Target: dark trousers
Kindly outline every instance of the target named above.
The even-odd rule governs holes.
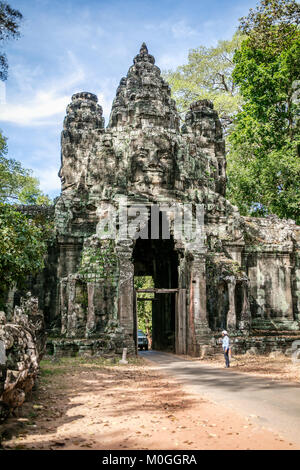
[[[226,366],[226,367],[230,367],[229,354],[229,349],[225,350],[224,351],[224,355]]]

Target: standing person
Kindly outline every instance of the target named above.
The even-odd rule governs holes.
[[[226,368],[229,368],[230,366],[229,354],[230,348],[230,340],[228,334],[226,330],[223,330],[222,333],[222,346],[224,353],[225,362],[226,364]]]

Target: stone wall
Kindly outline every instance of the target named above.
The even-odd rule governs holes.
[[[300,349],[300,334],[288,332],[279,332],[278,330],[277,334],[274,332],[261,332],[260,334],[254,333],[248,336],[234,335],[230,336],[230,342],[232,350],[232,354],[244,354],[250,351],[254,353],[264,355],[273,352],[281,352],[291,357],[293,351]],[[211,343],[214,352],[220,353],[222,351],[219,343],[220,337],[215,335]]]
[[[1,375],[0,380],[0,414],[3,419],[9,414],[5,412],[13,411],[21,406],[26,398],[28,398],[36,380],[39,368],[39,363],[44,353],[46,340],[43,314],[38,308],[38,300],[28,293],[26,297],[21,299],[21,303],[20,307],[15,307],[12,319],[7,322],[4,312],[0,312],[0,371]]]

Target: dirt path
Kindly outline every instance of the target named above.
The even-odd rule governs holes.
[[[195,394],[185,392],[175,380],[159,372],[157,367],[142,359],[136,360],[127,366],[120,366],[99,360],[79,359],[63,359],[59,364],[43,361],[39,389],[35,394],[33,403],[25,403],[21,421],[23,425],[22,435],[4,442],[2,447],[9,449],[168,449],[297,449],[295,445],[275,434],[262,429],[252,417],[244,418],[222,406],[217,405]]]
[[[191,360],[168,353],[152,351],[141,353],[144,357],[158,365],[160,370],[177,379],[184,389],[224,406],[237,412],[242,416],[255,415],[257,422],[265,428],[274,432],[279,432],[287,439],[291,439],[300,449],[300,382],[280,381],[269,375],[263,375],[258,363],[257,374],[236,372],[237,368],[233,367],[227,370],[224,366],[224,358],[221,366],[213,366],[202,360]],[[274,375],[278,376],[278,372]]]
[[[253,356],[245,354],[237,355],[235,353],[231,360],[231,371],[268,379],[274,381],[289,382],[300,385],[300,362],[294,363],[291,358],[283,354],[276,353],[272,353],[267,355],[253,355]],[[201,360],[201,364],[216,368],[224,368],[224,357],[222,353],[209,357]],[[185,356],[186,359],[200,362],[199,359]],[[182,355],[181,359],[185,359]]]

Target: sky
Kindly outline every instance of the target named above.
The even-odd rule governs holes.
[[[120,79],[126,75],[134,57],[139,51],[142,42],[146,42],[150,53],[155,57],[157,65],[164,71],[186,63],[189,50],[201,45],[212,46],[222,39],[230,39],[238,26],[238,20],[257,4],[257,0],[89,0],[8,0],[9,4],[23,14],[24,18],[21,25],[21,38],[2,44],[9,62],[9,76],[5,84],[0,81],[0,129],[8,141],[8,156],[20,161],[24,167],[32,169],[34,176],[39,177],[41,189],[52,198],[60,194],[60,181],[57,175],[60,165],[60,137],[67,104],[71,101],[72,94],[82,91],[87,91],[97,94],[107,125],[111,106]]]

